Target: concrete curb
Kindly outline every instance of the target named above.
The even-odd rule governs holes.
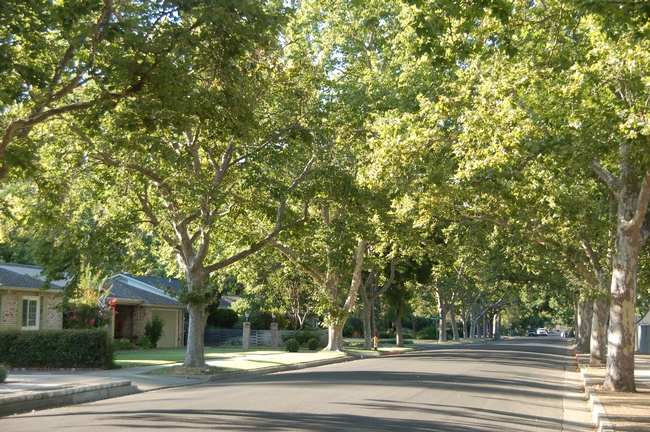
[[[129,381],[117,381],[107,383],[77,386],[25,393],[17,396],[0,397],[0,417],[36,410],[51,408],[61,406],[95,401],[115,397],[123,396],[140,392],[140,390]]]
[[[592,412],[592,420],[597,429],[598,432],[614,432],[614,429],[598,396],[594,389],[594,385],[588,375],[587,369],[584,365],[580,364],[576,355],[576,361],[579,367],[585,390],[585,398],[589,405]]]
[[[274,366],[266,368],[262,368],[246,371],[225,373],[220,375],[214,375],[210,376],[207,382],[219,382],[233,380],[243,379],[271,374],[275,373],[298,370],[327,365],[332,364],[342,363],[373,357],[364,357],[362,354],[357,356],[351,356],[333,359],[321,360],[312,362],[281,366]]]

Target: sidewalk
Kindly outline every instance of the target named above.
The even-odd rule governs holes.
[[[602,390],[601,386],[604,382],[605,374],[605,366],[597,367],[589,366],[589,354],[577,354],[576,357],[584,383],[587,398],[592,409],[594,423],[599,431],[608,432],[612,431],[621,432],[625,431],[644,432],[650,432],[650,354],[635,353],[635,377],[637,393],[616,393]]]

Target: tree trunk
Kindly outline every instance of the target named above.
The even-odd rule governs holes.
[[[205,305],[189,302],[188,307],[189,318],[188,337],[186,357],[183,367],[206,367],[204,356],[204,336],[206,321]],[[192,268],[186,265],[188,261],[178,254],[177,258],[180,266],[184,271],[188,285],[188,292],[196,292],[202,290],[204,285],[206,276],[202,266],[196,266]]]
[[[617,233],[616,252],[614,256],[611,288],[610,323],[608,334],[607,364],[605,380],[603,387],[607,390],[635,392],[634,367],[634,345],[635,335],[634,331],[636,292],[636,285],[638,266],[638,256],[643,245],[640,236],[632,237],[626,236],[623,229],[619,228]]]
[[[593,301],[592,325],[590,351],[590,364],[596,366],[604,365],[606,362],[607,321],[609,305],[609,300],[605,298],[600,298]]]
[[[202,305],[198,306],[188,305],[189,319],[188,338],[186,354],[186,358],[183,367],[205,367],[206,365],[204,357],[204,335],[206,319],[205,311]]]
[[[449,309],[450,313],[450,319],[452,328],[453,340],[456,341],[460,341],[459,336],[457,324],[456,320],[455,309],[453,302],[452,303]]]
[[[447,311],[446,310],[442,304],[440,304],[438,309],[439,311],[440,316],[439,325],[439,342],[445,342],[447,341],[446,334],[446,315]]]
[[[363,298],[364,306],[363,314],[364,330],[364,349],[368,350],[372,349],[372,338],[373,334],[372,323],[372,310],[374,305],[367,297]]]
[[[593,300],[583,300],[579,302],[578,309],[578,318],[576,340],[575,350],[577,353],[584,354],[589,352],[590,348],[591,324],[593,309]]]
[[[404,347],[403,334],[402,323],[402,319],[405,303],[406,286],[403,283],[400,289],[400,298],[398,308],[395,319],[396,333],[396,347]]]
[[[327,351],[336,351],[343,352],[343,337],[342,332],[347,318],[343,318],[341,322],[329,326],[328,331],[329,339],[328,344],[324,350]]]

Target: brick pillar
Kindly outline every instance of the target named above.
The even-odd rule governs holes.
[[[251,328],[250,322],[246,322],[244,323],[243,324],[243,333],[242,346],[242,350],[246,351],[249,350],[250,342],[250,326]]]
[[[276,323],[272,323],[270,328],[271,332],[271,349],[277,349],[278,347],[278,324]]]

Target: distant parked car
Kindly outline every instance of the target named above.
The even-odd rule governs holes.
[[[528,335],[530,337],[534,337],[538,336],[537,332],[534,330],[529,330]]]
[[[544,328],[538,328],[536,332],[538,336],[548,336],[548,331]]]

